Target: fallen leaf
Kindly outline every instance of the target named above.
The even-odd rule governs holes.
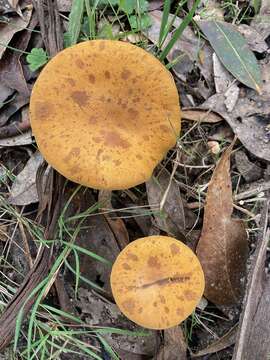
[[[26,107],[22,109],[21,114],[21,118],[18,120],[14,121],[7,125],[6,126],[0,127],[0,139],[3,139],[13,137],[17,135],[19,135],[29,130],[30,129],[30,125],[29,112],[28,107]]]
[[[260,3],[260,9],[259,14],[258,14],[253,18],[251,22],[251,26],[256,29],[258,33],[260,33],[264,40],[265,39],[270,35],[270,31],[269,12],[269,0],[261,0]]]
[[[120,359],[133,360],[133,355],[140,354],[139,359],[144,359],[145,354],[149,360],[149,358],[153,358],[155,352],[156,342],[156,332],[151,330],[144,330],[124,317],[116,305],[108,301],[92,291],[81,288],[78,289],[78,297],[75,301],[76,307],[80,309],[84,319],[91,326],[104,326],[123,329],[122,334],[118,335],[111,333],[107,333],[102,335],[117,353],[125,355]],[[125,334],[125,329],[128,329],[132,335]],[[145,334],[145,336],[139,336],[135,333]],[[74,293],[71,297],[74,298]]]
[[[210,354],[216,353],[234,344],[236,340],[236,337],[238,329],[238,324],[234,326],[228,331],[228,332],[217,340],[215,341],[205,348],[195,353],[191,352],[192,358],[194,358],[204,356]]]
[[[22,18],[18,16],[11,17],[7,23],[0,22],[0,59],[1,59],[6,49],[6,47],[17,32],[21,31],[27,27],[31,18],[32,13],[32,9],[31,7],[26,9],[23,13],[23,18]]]
[[[235,161],[236,167],[239,172],[248,184],[249,183],[256,181],[262,178],[263,178],[263,169],[256,165],[255,161],[250,161],[248,157],[244,151],[238,150],[235,154]]]
[[[260,70],[255,56],[248,47],[247,42],[241,34],[233,25],[223,22],[211,20],[209,21],[196,21],[206,36],[220,60],[230,73],[241,82],[247,86],[252,88],[261,93],[261,83],[262,85]]]
[[[16,205],[27,205],[33,203],[38,202],[38,197],[36,185],[36,177],[37,171],[43,160],[42,156],[37,150],[30,158],[22,171],[17,176],[11,187],[10,195],[8,199],[9,203]]]
[[[253,51],[260,53],[266,52],[268,49],[267,43],[265,41],[263,36],[256,30],[250,26],[245,24],[240,24],[237,28],[240,33],[244,36],[248,44],[249,48]]]
[[[199,108],[184,108],[181,113],[182,115],[182,119],[207,123],[216,123],[220,122],[224,120],[221,116],[213,111],[207,111],[203,109]]]
[[[266,268],[266,264],[269,264],[269,256],[268,258],[270,236],[269,219],[269,210],[270,206],[269,193],[263,207],[259,208],[261,217],[259,226],[260,230],[257,234],[256,245],[256,249],[253,254],[250,266],[250,273],[246,293],[245,300],[243,304],[239,325],[239,331],[233,353],[232,360],[265,360],[269,359],[270,349],[269,336],[270,338],[270,329],[269,325],[270,319],[269,305],[270,295],[270,284],[269,267]]]
[[[2,84],[0,84],[0,109],[4,106],[8,97],[13,94],[14,90],[9,88]]]
[[[176,326],[176,327],[171,328],[164,331],[164,344],[160,349],[157,355],[156,360],[186,360],[187,358],[187,345],[184,338],[183,332],[180,326]]]
[[[13,137],[2,139],[0,139],[0,148],[3,147],[10,147],[17,146],[28,145],[33,143],[32,132],[30,131],[28,131],[24,133]]]
[[[86,216],[76,240],[76,245],[101,256],[113,264],[120,250],[115,236],[103,214],[98,213],[97,211],[93,210]],[[97,284],[110,294],[110,276],[111,268],[79,251],[78,252],[80,269],[80,274],[90,282]],[[92,206],[95,207],[97,203],[92,194],[92,190],[87,188],[82,187],[74,197],[66,216],[68,217],[72,214],[87,212]],[[92,287],[82,280],[79,286],[88,287]],[[75,269],[75,260],[71,259],[69,262],[71,266]],[[67,192],[66,196],[71,196]],[[69,224],[72,226],[73,222]]]
[[[112,191],[100,190],[99,192],[99,196],[98,198],[101,205],[102,206],[101,210],[101,214],[103,212],[105,213],[103,214],[109,225],[121,250],[125,248],[129,243],[129,235],[124,222],[121,218],[117,217],[117,216],[116,212],[108,213],[108,209],[113,209],[111,201]],[[104,207],[106,209],[102,209]]]
[[[230,126],[234,133],[245,147],[248,150],[259,158],[270,161],[270,133],[269,125],[270,103],[270,58],[269,56],[261,62],[262,84],[262,96],[252,90],[247,88],[242,90],[241,95],[232,111],[229,114],[225,106],[225,96],[222,94],[215,94],[200,106],[205,109],[214,111],[222,116]]]
[[[234,142],[222,156],[212,176],[208,189],[204,211],[203,229],[196,251],[202,265],[204,271],[206,283],[204,296],[215,304],[228,305],[238,303],[241,298],[244,284],[246,264],[246,259],[248,251],[247,235],[243,221],[232,218],[233,207],[232,192],[232,188],[230,174],[230,156]]]
[[[270,136],[268,127],[268,120],[267,120],[269,112],[264,112],[269,106],[269,100],[265,99],[253,98],[248,97],[240,98],[234,110],[229,114],[226,110],[224,103],[224,96],[220,94],[213,96],[204,103],[203,107],[219,112],[218,109],[220,110],[220,115],[226,120],[233,130],[234,133],[245,147],[248,150],[259,158],[261,158],[270,161]]]
[[[182,201],[179,187],[166,169],[162,169],[156,176],[151,178],[146,184],[147,193],[149,206],[153,212],[154,219],[157,225],[161,230],[165,231],[169,234],[179,239],[183,238],[183,234],[185,233],[186,226],[184,209]],[[160,207],[163,201],[164,203],[160,212]]]
[[[21,63],[20,61],[22,54],[26,49],[30,40],[32,33],[30,30],[34,29],[38,22],[37,17],[34,13],[28,26],[27,31],[22,31],[16,38],[12,43],[13,48],[17,48],[17,51],[12,50],[8,49],[5,53],[0,64],[0,82],[9,87],[18,91],[22,95],[26,97],[30,95],[29,89],[25,79]]]
[[[13,115],[20,109],[24,106],[29,102],[29,99],[23,95],[17,94],[16,95],[6,106],[6,107],[1,110],[0,115],[0,128],[5,125],[6,125],[9,120],[11,117]]]

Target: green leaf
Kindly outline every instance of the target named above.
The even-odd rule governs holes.
[[[44,65],[48,62],[48,57],[45,51],[41,48],[33,48],[30,53],[26,57],[26,59],[28,63],[28,65],[31,71],[35,71]]]
[[[136,16],[138,15],[133,15],[129,17],[129,19],[130,25],[133,30],[144,30],[151,26],[152,25],[152,21],[150,16],[147,14],[142,14],[141,17]]]
[[[208,21],[198,21],[197,23],[206,36],[217,55],[227,70],[233,74],[235,78],[247,86],[256,90],[261,94],[261,73],[255,56],[251,50],[249,49],[246,41],[243,36],[239,33],[233,25],[219,21],[212,20]]]
[[[127,14],[130,14],[135,10],[136,6],[136,0],[119,0],[119,8],[124,12]]]
[[[124,12],[129,15],[135,12],[139,14],[141,14],[145,13],[148,9],[148,1],[144,0],[118,0],[119,2],[119,8]]]
[[[75,45],[77,41],[80,33],[82,19],[84,11],[85,5],[85,4],[84,0],[75,0],[72,2],[72,6],[71,11],[69,15],[68,31],[68,35],[66,38],[66,45],[69,46]]]

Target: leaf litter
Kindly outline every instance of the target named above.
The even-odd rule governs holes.
[[[223,154],[213,174],[207,191],[206,204],[204,210],[204,219],[202,233],[198,243],[196,251],[202,265],[205,274],[206,284],[204,296],[216,304],[227,305],[239,303],[243,294],[248,246],[246,230],[243,221],[232,218],[233,206],[231,178],[230,177],[230,157],[234,141],[227,150]]]
[[[114,313],[109,281],[110,268],[89,258],[85,251],[89,250],[112,262],[123,247],[137,237],[149,235],[149,232],[171,234],[186,242],[194,249],[199,238],[198,251],[201,255],[207,281],[206,295],[209,300],[202,308],[197,308],[195,318],[198,322],[195,326],[189,317],[182,328],[177,327],[163,334],[153,333],[147,341],[128,337],[110,335],[106,338],[123,359],[140,360],[157,354],[158,358],[172,360],[176,354],[186,360],[187,347],[193,350],[189,354],[205,355],[217,352],[226,357],[224,349],[235,341],[234,325],[239,315],[226,320],[215,317],[216,311],[230,313],[231,307],[222,307],[218,304],[240,303],[244,284],[247,241],[243,221],[232,218],[232,209],[236,207],[238,216],[245,219],[249,232],[253,234],[250,221],[253,215],[259,216],[259,206],[254,202],[254,208],[243,209],[241,201],[257,201],[260,190],[270,188],[262,178],[267,172],[267,159],[269,162],[268,126],[269,106],[269,72],[267,48],[268,25],[259,19],[267,13],[264,0],[257,16],[249,25],[232,26],[223,20],[228,14],[215,1],[201,4],[197,12],[201,16],[203,11],[208,12],[208,20],[202,20],[206,27],[205,34],[210,43],[201,38],[197,27],[192,24],[187,27],[167,56],[168,66],[174,74],[181,96],[182,104],[189,107],[183,109],[182,136],[177,146],[178,159],[170,153],[145,186],[103,195],[91,190],[82,188],[72,201],[74,219],[67,224],[72,228],[76,223],[76,216],[85,213],[93,206],[96,210],[87,215],[75,244],[77,248],[68,259],[64,273],[64,293],[66,301],[76,301],[77,315],[91,324],[104,325],[115,326]],[[0,161],[7,165],[1,187],[6,197],[20,208],[35,209],[40,191],[40,170],[38,156],[33,145],[32,131],[27,131],[28,123],[27,98],[37,73],[25,73],[27,59],[32,71],[38,70],[59,45],[54,43],[56,39],[53,28],[42,30],[47,52],[43,50],[44,46],[40,34],[21,29],[13,33],[8,23],[22,19],[13,12],[4,28],[7,43],[31,54],[14,53],[8,49],[3,51],[0,66],[4,71],[0,74],[4,84],[1,101],[6,103],[1,108],[2,134],[13,135],[0,139]],[[153,43],[158,45],[163,2],[155,1],[150,3],[152,26],[144,33]],[[81,15],[86,12],[82,1],[78,9],[74,8],[68,28],[73,43],[84,40],[80,31]],[[181,11],[176,16],[169,14],[169,21],[175,21],[162,48],[167,45],[182,21],[184,15]],[[232,130],[244,146],[230,156],[231,147],[224,152],[224,148],[233,135]],[[217,23],[229,39],[229,57],[222,53],[228,44],[224,35],[216,45]],[[134,331],[131,323],[119,315],[117,326]],[[97,28],[102,21],[112,27],[112,14],[105,14],[104,20],[96,18]],[[60,11],[68,12],[72,2],[59,0]],[[30,159],[12,159],[13,154],[19,154],[21,145],[23,153],[31,155]],[[140,36],[130,34],[123,37],[135,42],[148,40]],[[249,48],[250,67],[246,63],[241,46]],[[241,61],[231,66],[235,51],[240,54]],[[65,189],[65,196],[69,196],[74,189],[74,185],[70,184]],[[115,36],[123,35],[119,30],[126,26],[122,21]],[[223,151],[222,155],[211,178],[212,169]],[[17,96],[23,96],[25,103],[19,104]],[[57,22],[49,8],[50,21]],[[58,293],[60,308],[65,306]],[[55,293],[54,289],[49,294],[54,302]],[[29,27],[34,29],[36,23],[33,19]],[[30,8],[22,7],[24,16]],[[262,95],[258,95],[252,88],[262,91]],[[6,234],[5,243],[9,241],[10,234]],[[230,158],[234,170],[229,170]],[[220,339],[213,341],[216,337],[215,333],[219,333]],[[256,52],[257,60],[252,54],[251,50]],[[32,40],[37,48],[31,48]],[[238,255],[242,261],[234,261]],[[227,272],[221,272],[225,265]],[[193,5],[188,1],[189,10]],[[236,194],[232,195],[232,185]],[[152,49],[154,44],[147,45]]]

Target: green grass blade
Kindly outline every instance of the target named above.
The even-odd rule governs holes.
[[[162,19],[160,28],[159,37],[158,47],[161,48],[161,44],[163,43],[164,39],[166,36],[165,28],[168,23],[169,15],[170,11],[171,1],[170,0],[166,0],[164,1],[163,10]]]
[[[176,42],[180,37],[185,29],[191,21],[198,6],[201,0],[196,0],[193,5],[191,9],[180,25],[176,30],[174,34],[171,39],[167,45],[162,51],[159,57],[160,61],[164,61],[164,60],[167,56],[173,47]]]
[[[72,6],[71,11],[69,17],[68,29],[69,39],[69,46],[76,44],[80,33],[82,19],[84,11],[85,4],[84,0],[75,0],[72,2]]]
[[[116,360],[120,360],[120,358],[118,356],[107,342],[105,339],[104,339],[99,335],[97,335],[98,338],[101,343],[108,354],[110,355],[111,359]]]
[[[96,260],[103,263],[104,264],[110,266],[112,266],[112,263],[106,259],[84,248],[74,244],[63,241],[63,244],[70,248],[74,250],[76,250],[90,257],[91,257]]]

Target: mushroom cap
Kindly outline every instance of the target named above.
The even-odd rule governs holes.
[[[49,164],[68,179],[92,188],[113,190],[129,188],[144,182],[150,178],[153,170],[169,149],[175,145],[180,129],[180,117],[179,96],[172,75],[156,58],[141,48],[124,42],[109,40],[95,40],[84,42],[61,51],[44,67],[34,86],[30,101],[30,116],[31,124],[39,149]]]
[[[205,282],[202,268],[198,259],[191,249],[181,242],[173,238],[164,236],[150,236],[133,241],[125,248],[121,252],[114,263],[111,274],[111,282],[112,292],[116,303],[120,309],[129,319],[143,327],[154,329],[165,329],[178,325],[191,314],[200,300],[203,294]]]

